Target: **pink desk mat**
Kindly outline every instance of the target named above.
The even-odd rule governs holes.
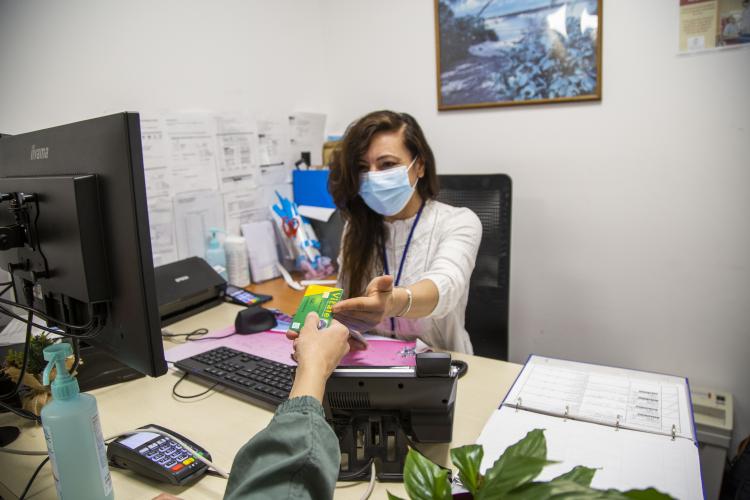
[[[297,365],[291,356],[293,350],[292,341],[288,340],[283,332],[269,331],[246,335],[233,335],[226,338],[216,338],[227,336],[234,332],[234,326],[229,326],[223,329],[212,331],[200,340],[191,341],[165,350],[165,357],[168,362],[172,363],[218,347],[227,347],[275,361],[288,365]],[[415,342],[386,340],[369,340],[368,349],[360,351],[351,351],[342,360],[339,366],[414,366],[416,361],[414,354]]]

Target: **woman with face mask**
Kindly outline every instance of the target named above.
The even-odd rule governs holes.
[[[339,259],[339,285],[348,299],[340,302],[333,309],[336,318],[353,330],[412,340],[416,338],[435,348],[472,353],[472,346],[464,324],[469,284],[482,234],[482,226],[477,216],[469,209],[450,206],[436,201],[438,182],[433,154],[417,122],[408,114],[389,111],[375,111],[350,124],[335,156],[330,175],[329,189],[346,222]]]

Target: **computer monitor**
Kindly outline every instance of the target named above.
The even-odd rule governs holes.
[[[46,314],[51,324],[71,333],[93,335],[85,341],[141,373],[157,377],[166,372],[154,278],[142,155],[139,114],[122,113],[18,135],[0,136],[0,267],[11,272],[17,301]]]

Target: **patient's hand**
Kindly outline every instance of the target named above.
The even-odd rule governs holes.
[[[319,316],[312,311],[307,316],[299,335],[294,340],[294,357],[298,364],[294,382],[289,398],[307,395],[314,397],[322,402],[326,382],[329,376],[349,350],[349,330],[340,323],[334,320],[329,327],[321,330],[318,329]]]
[[[367,348],[367,341],[363,337],[355,338],[350,334],[348,338],[349,348],[352,350],[363,350]],[[348,330],[346,331],[350,333],[350,329],[355,329],[359,332],[359,327],[350,325],[348,322],[340,321],[335,318],[329,328],[333,328],[336,325],[342,326]],[[291,340],[295,340],[299,337],[299,333],[289,330],[286,333],[287,338]],[[363,328],[364,328],[364,325],[358,325]],[[305,325],[308,324],[306,319]]]

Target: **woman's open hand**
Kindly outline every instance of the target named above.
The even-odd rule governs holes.
[[[345,300],[334,305],[332,310],[336,319],[352,330],[364,333],[372,329],[386,318],[394,315],[394,281],[391,275],[378,276],[370,281],[363,296]]]

